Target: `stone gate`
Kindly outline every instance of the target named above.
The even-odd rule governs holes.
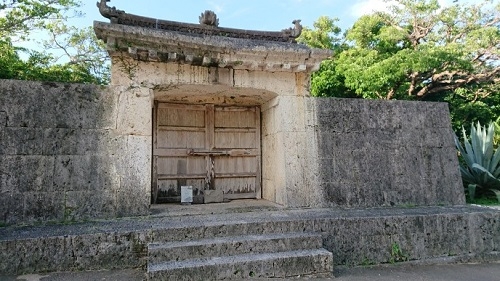
[[[275,32],[247,31],[219,27],[216,15],[209,11],[202,14],[199,24],[180,23],[132,15],[109,6],[102,0],[97,6],[110,23],[94,22],[95,33],[105,42],[112,61],[112,84],[107,86],[4,80],[0,82],[0,262],[0,274],[11,274],[71,270],[95,270],[115,268],[146,268],[149,279],[218,279],[248,277],[283,277],[317,273],[332,273],[333,265],[354,265],[419,260],[452,262],[498,260],[500,224],[499,211],[466,205],[447,105],[443,103],[324,98],[314,98],[309,96],[309,78],[323,59],[332,55],[330,51],[312,49],[294,42],[301,30],[300,21],[293,21],[294,27]],[[237,213],[151,216],[151,205],[179,201],[179,188],[186,185],[193,187],[196,203],[233,200],[247,198],[268,200],[286,208]],[[132,219],[95,221],[126,216]],[[223,208],[224,203],[207,207]],[[53,222],[78,222],[61,225]],[[30,225],[40,221],[46,226]]]
[[[336,207],[345,208],[412,205],[423,206],[465,204],[447,105],[440,103],[311,98],[309,92],[310,75],[331,52],[327,50],[311,49],[294,41],[301,29],[299,20],[294,21],[295,26],[278,32],[246,31],[218,27],[216,15],[208,11],[201,15],[201,24],[180,23],[137,16],[109,7],[101,0],[99,11],[112,22],[94,22],[94,29],[99,38],[105,41],[112,61],[111,85],[104,88],[87,85],[3,81],[1,91],[0,123],[2,171],[1,220],[6,223],[60,220],[75,220],[149,214],[149,205],[165,202],[179,202],[179,186],[193,185],[196,202],[203,202],[208,193],[218,193],[219,201],[246,198],[265,199],[287,207]],[[38,94],[44,97],[41,103]]]

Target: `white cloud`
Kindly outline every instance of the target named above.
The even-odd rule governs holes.
[[[386,11],[389,4],[385,2],[382,0],[365,0],[354,4],[351,8],[351,14],[355,17],[361,17],[361,16],[375,12]]]
[[[212,10],[216,13],[221,13],[224,9],[224,4],[214,2],[210,1],[207,3],[210,5]]]

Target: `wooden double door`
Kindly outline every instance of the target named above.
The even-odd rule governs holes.
[[[260,163],[261,159],[260,142],[260,107],[245,107],[208,105],[197,105],[177,104],[157,102],[155,106],[154,117],[153,185],[152,192],[153,203],[180,202],[180,192],[181,186],[192,186],[196,202],[202,200],[204,190],[222,190],[225,199],[261,198],[261,176]]]

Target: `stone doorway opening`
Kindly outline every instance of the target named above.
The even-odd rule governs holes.
[[[207,194],[216,193],[226,201],[237,199],[261,199],[261,163],[260,106],[249,106],[202,104],[186,104],[156,101],[154,109],[153,148],[153,169],[152,204],[181,202],[181,186],[193,186],[193,203],[203,203]]]

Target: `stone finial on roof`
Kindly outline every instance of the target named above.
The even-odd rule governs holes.
[[[109,0],[102,0],[99,2],[97,2],[97,7],[98,7],[101,14],[103,16],[110,19],[112,23],[117,23],[118,19],[119,16],[126,13],[122,10],[119,10],[114,7],[109,7],[106,3],[111,1]]]
[[[214,12],[210,10],[207,10],[201,14],[199,18],[199,23],[203,25],[206,25],[218,27],[219,23],[219,20]]]
[[[303,26],[300,24],[301,20],[299,19],[297,19],[291,22],[294,24],[294,28],[283,29],[282,31],[284,35],[289,37],[292,38],[296,38],[300,36]]]

